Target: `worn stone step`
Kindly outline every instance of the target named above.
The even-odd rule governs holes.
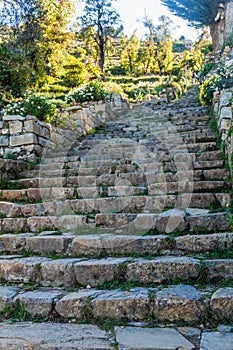
[[[118,229],[120,233],[125,233],[132,234],[135,229],[139,234],[140,230],[146,234],[150,230],[163,233],[163,232],[170,233],[176,230],[183,232],[189,230],[207,230],[226,231],[230,227],[228,218],[230,214],[225,212],[215,213],[207,213],[194,215],[186,214],[184,210],[176,209],[172,209],[158,214],[132,214],[128,213],[112,214],[104,213],[96,214],[96,224],[99,226],[105,226]]]
[[[78,215],[72,214],[74,215],[63,215],[58,217],[56,216],[34,216],[19,218],[8,218],[0,219],[0,229],[2,233],[27,232],[36,232],[47,229],[48,230],[61,229],[69,231],[69,230],[73,231],[77,230],[86,225],[87,219],[86,215]]]
[[[209,305],[209,300],[205,293],[198,291],[195,287],[181,284],[158,289],[156,288],[133,288],[123,292],[119,289],[110,291],[94,289],[80,289],[74,292],[69,292],[64,289],[52,289],[46,288],[29,291],[21,291],[19,287],[5,286],[0,286],[0,293],[1,309],[10,304],[19,303],[31,316],[36,317],[36,316],[49,317],[53,310],[56,312],[55,316],[78,321],[84,321],[88,318],[94,321],[100,319],[116,320],[123,319],[134,321],[146,321],[149,317],[153,317],[159,322],[167,321],[174,322],[183,321],[197,324],[204,318],[208,311],[211,311],[215,316],[220,318],[224,315],[228,320],[232,320],[232,316],[233,288],[222,288],[213,293]],[[221,311],[220,302],[224,303]],[[230,306],[229,310],[226,306]]]
[[[41,257],[19,258],[1,256],[0,265],[1,278],[8,282],[12,282],[35,283],[42,286],[49,286],[58,287],[62,286],[69,287],[73,287],[81,285],[85,287],[89,285],[93,287],[112,280],[132,281],[143,284],[150,283],[159,284],[167,282],[172,282],[175,278],[180,281],[197,280],[201,274],[204,265],[205,274],[206,278],[215,281],[223,279],[232,279],[233,275],[233,259],[228,259],[200,260],[187,257],[164,256],[148,260],[144,259],[120,258],[88,259],[67,258],[53,260],[49,258]]]
[[[227,251],[231,249],[233,245],[233,233],[229,232],[225,233],[217,233],[193,235],[188,234],[183,236],[172,238],[167,235],[129,236],[123,235],[103,234],[73,235],[72,232],[63,234],[56,231],[42,231],[38,236],[33,233],[17,234],[4,234],[0,235],[0,250],[2,254],[22,254],[26,252],[32,252],[43,255],[44,254],[55,253],[67,256],[84,256],[88,257],[105,255],[106,256],[121,256],[138,254],[138,256],[147,254],[152,255],[164,255],[168,254],[179,255],[198,253],[208,253],[214,251]]]
[[[186,178],[186,180],[182,180],[178,182],[155,183],[150,185],[149,186],[149,195],[175,194],[182,193],[193,193],[201,192],[199,193],[212,192],[223,192],[229,188],[229,184],[227,182],[221,181],[196,181],[192,182],[192,178]]]
[[[189,208],[216,208],[221,207],[225,209],[230,204],[230,195],[226,193],[193,193],[187,194],[181,193],[177,195],[164,195],[148,196],[142,195],[138,196],[116,197],[73,199],[68,199],[76,196],[74,189],[55,187],[47,190],[42,188],[39,192],[35,188],[31,192],[16,190],[17,196],[12,192],[8,199],[0,202],[0,212],[3,218],[11,218],[24,216],[24,217],[49,215],[54,216],[76,214],[80,213],[85,214],[108,213],[118,213],[122,212],[138,214],[149,213],[159,213],[171,207],[184,209]],[[36,200],[40,203],[17,204],[17,202],[23,201],[27,201]]]
[[[48,350],[52,348],[70,350],[77,349],[88,350],[93,349],[110,350],[114,350],[113,340],[108,332],[101,330],[98,326],[87,324],[86,325],[65,323],[63,324],[47,322],[35,324],[31,322],[11,323],[6,323],[2,322],[0,326],[1,337],[0,342],[0,349],[6,349],[17,350],[34,348]],[[175,344],[183,344],[185,341],[182,337],[177,339]]]

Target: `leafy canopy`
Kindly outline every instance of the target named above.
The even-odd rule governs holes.
[[[203,25],[208,26],[212,25],[214,23],[214,19],[217,13],[219,3],[226,3],[231,0],[161,0],[162,3],[175,15],[183,19],[188,21],[191,26],[198,28],[202,27]]]

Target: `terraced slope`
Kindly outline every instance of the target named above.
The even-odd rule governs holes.
[[[94,134],[83,137],[73,144],[57,136],[57,142],[52,142],[47,146],[40,163],[31,170],[22,171],[19,179],[11,181],[1,192],[0,211],[1,215],[0,302],[0,349],[147,349],[182,349],[233,350],[233,336],[230,331],[233,314],[233,258],[232,254],[233,236],[229,224],[229,213],[225,210],[230,201],[230,184],[227,167],[219,147],[217,134],[210,129],[210,119],[207,108],[199,106],[196,90],[191,90],[185,98],[168,104],[162,104],[152,101],[136,105],[119,119],[101,126]],[[21,323],[13,324],[4,321],[17,318]],[[29,323],[36,320],[43,323]]]

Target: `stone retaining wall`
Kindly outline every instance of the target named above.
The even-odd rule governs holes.
[[[228,160],[228,163],[230,167],[232,177],[233,179],[233,135],[232,131],[233,123],[233,105],[232,101],[233,95],[233,86],[231,89],[223,90],[219,92],[215,92],[213,102],[214,112],[218,125],[219,130],[221,135],[222,144],[225,148],[225,153]]]
[[[32,116],[23,117],[18,115],[9,115],[3,116],[0,120],[0,158],[11,159],[34,161],[42,155],[44,149],[49,142],[58,143],[62,144],[66,140],[73,142],[79,137],[84,134],[91,131],[106,121],[116,119],[118,115],[128,109],[128,105],[126,102],[122,101],[119,95],[115,95],[111,103],[98,102],[94,103],[88,103],[78,106],[69,107],[62,112],[65,120],[62,126],[56,127],[44,122],[39,121],[36,117]]]

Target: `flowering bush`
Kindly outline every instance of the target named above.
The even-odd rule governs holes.
[[[100,82],[91,82],[79,88],[71,91],[66,98],[67,103],[73,104],[76,103],[80,103],[88,101],[97,101],[104,100],[108,99],[108,96],[105,91],[102,83]]]
[[[32,115],[36,117],[41,120],[45,120],[48,121],[52,120],[56,117],[57,113],[57,110],[55,105],[50,101],[44,97],[39,95],[28,92],[23,99],[9,103],[5,108],[5,114],[12,115],[19,115],[21,116]]]
[[[199,97],[202,104],[209,104],[212,102],[213,94],[216,91],[230,87],[233,85],[233,61],[229,59],[229,61],[220,62],[216,69],[207,75],[207,77],[204,81],[200,87]]]

